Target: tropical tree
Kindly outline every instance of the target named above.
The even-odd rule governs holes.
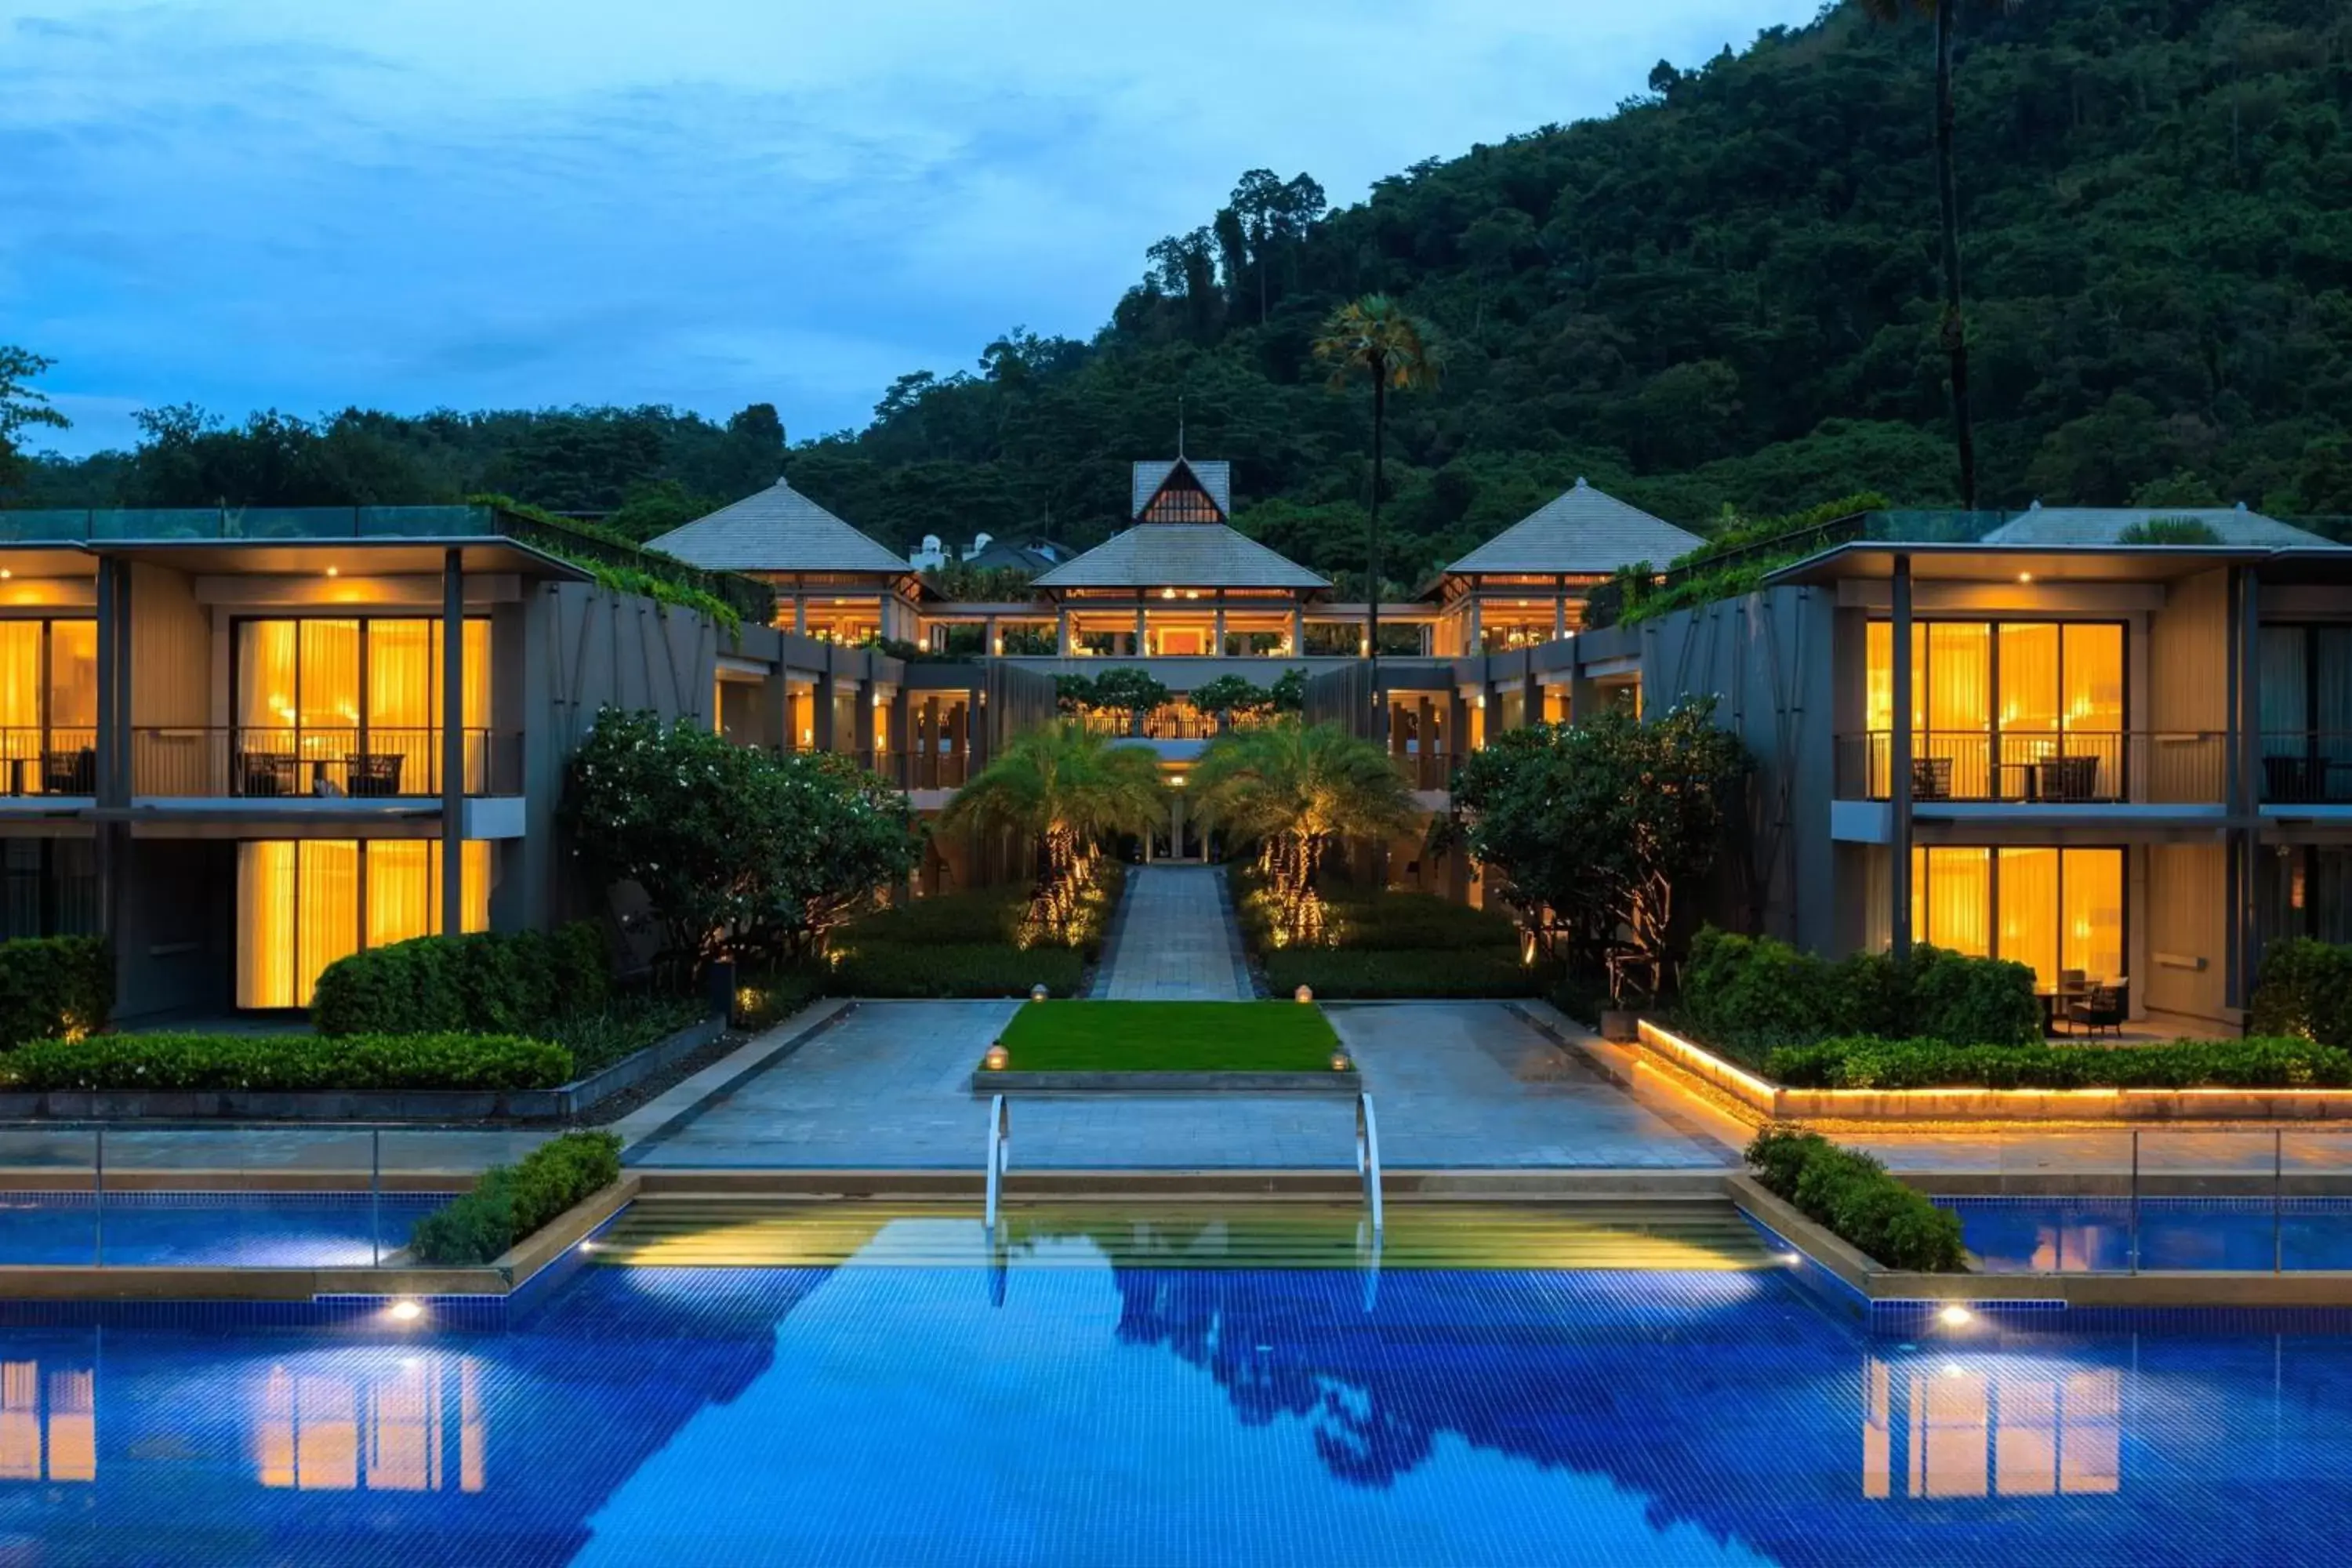
[[[1384,473],[1384,438],[1388,393],[1433,385],[1438,374],[1438,356],[1433,339],[1423,323],[1385,295],[1373,294],[1340,306],[1328,320],[1312,347],[1316,356],[1332,366],[1331,384],[1342,387],[1360,373],[1370,381],[1373,397],[1372,471],[1367,525],[1368,646],[1377,678],[1381,584],[1380,502]]]
[[[1191,772],[1186,791],[1203,821],[1256,843],[1275,910],[1276,940],[1285,945],[1316,942],[1324,934],[1324,910],[1314,879],[1327,850],[1349,837],[1385,837],[1411,829],[1419,818],[1412,795],[1383,748],[1331,724],[1308,726],[1287,717],[1265,726],[1218,737],[1211,742]]]
[[[1099,847],[1113,836],[1147,833],[1166,816],[1166,794],[1156,754],[1145,748],[1118,744],[1072,720],[1018,736],[956,795],[940,819],[947,827],[1010,828],[1030,837],[1037,846],[1037,872],[1024,932],[1056,941],[1068,940],[1094,871]]]
[[[1221,732],[1232,729],[1234,720],[1269,712],[1276,706],[1274,693],[1242,676],[1228,673],[1197,687],[1188,695],[1191,705],[1196,710],[1216,720]]]
[[[29,384],[55,363],[21,347],[0,344],[0,493],[10,488],[24,463],[17,451],[17,432],[32,426],[67,428],[69,421],[51,405],[47,396]]]
[[[1863,10],[1875,20],[1894,23],[1907,13],[1930,15],[1934,23],[1936,59],[1935,153],[1940,222],[1940,258],[1945,294],[1938,337],[1948,361],[1962,510],[1974,510],[1977,500],[1974,436],[1969,403],[1968,350],[1963,312],[1958,215],[1954,162],[1953,50],[1956,13],[1964,3],[2007,10],[2012,0],[1862,0]]]
[[[1539,944],[1552,952],[1562,935],[1586,960],[1607,967],[1612,996],[1655,992],[1673,952],[1680,895],[1712,870],[1734,818],[1731,795],[1751,763],[1739,738],[1715,724],[1710,698],[1683,703],[1647,724],[1624,709],[1609,709],[1577,725],[1541,725],[1505,732],[1465,760],[1453,784],[1451,818],[1443,837],[1504,878],[1507,898]]]

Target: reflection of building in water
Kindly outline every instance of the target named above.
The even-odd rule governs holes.
[[[2024,1497],[2115,1493],[2120,1489],[2121,1374],[2114,1368],[2081,1370],[2026,1363],[1973,1371],[1956,1362],[1892,1363],[1874,1357],[1865,1359],[1862,1489],[1866,1499],[1892,1498],[1899,1477],[1904,1496],[1918,1498]]]
[[[485,1426],[479,1363],[474,1357],[427,1352],[352,1372],[291,1371],[282,1363],[271,1367],[257,1395],[255,1430],[255,1460],[262,1486],[306,1490],[441,1491],[453,1485],[466,1492],[482,1491],[485,1482]]]
[[[0,1480],[91,1481],[96,1476],[96,1449],[93,1372],[90,1368],[52,1369],[44,1376],[38,1361],[0,1361]]]

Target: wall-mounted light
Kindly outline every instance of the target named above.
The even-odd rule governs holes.
[[[325,575],[330,578],[339,577],[339,567],[331,564],[325,570]]]
[[[2030,584],[2033,580],[2032,572],[2022,572],[2019,574],[2018,580],[2021,584]]]

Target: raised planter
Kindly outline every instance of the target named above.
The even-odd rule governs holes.
[[[726,1028],[724,1016],[715,1016],[689,1026],[583,1079],[556,1088],[499,1091],[445,1090],[189,1091],[58,1091],[0,1094],[0,1120],[388,1121],[566,1121],[575,1119],[604,1100],[627,1090],[717,1040]]]
[[[2100,1122],[2124,1124],[2229,1121],[2286,1122],[2352,1121],[2352,1089],[1851,1089],[1788,1088],[1720,1058],[1705,1047],[1644,1020],[1640,1024],[1639,1045],[1653,1056],[1773,1121],[1975,1122],[1997,1121]]]
[[[1006,1070],[992,1071],[983,1068],[973,1071],[971,1087],[975,1094],[1029,1092],[1160,1093],[1286,1093],[1354,1096],[1361,1090],[1361,1078],[1359,1070],[1308,1072],[1259,1071],[1117,1071],[1073,1072]]]

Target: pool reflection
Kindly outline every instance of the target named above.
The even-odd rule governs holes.
[[[1928,1358],[1896,1363],[1872,1356],[1864,1358],[1862,1492],[1868,1499],[1891,1499],[1898,1483],[1906,1498],[2021,1498],[2111,1494],[2121,1489],[2122,1380],[2118,1369],[2034,1364],[1973,1371],[1957,1360]]]

